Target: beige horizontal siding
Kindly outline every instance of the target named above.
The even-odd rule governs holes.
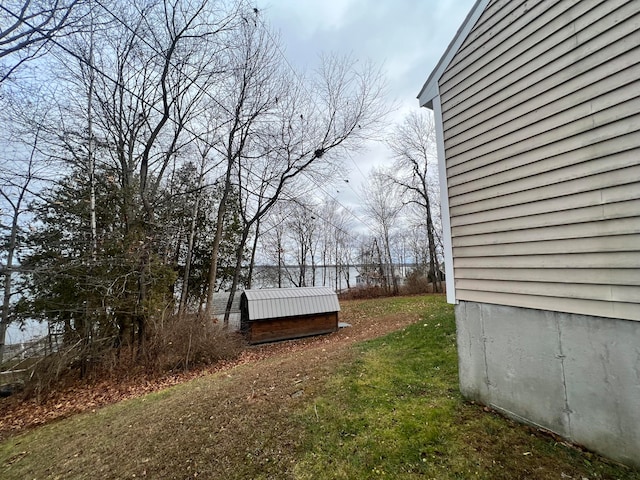
[[[472,62],[468,61],[468,57],[479,49],[482,49],[485,44],[507,26],[511,24],[521,16],[523,11],[530,7],[531,0],[497,0],[487,5],[484,15],[478,21],[474,28],[467,37],[467,41],[457,53],[449,66],[447,76],[450,77],[459,73],[458,64],[468,65]],[[472,44],[472,48],[468,47]]]
[[[567,110],[575,105],[579,105],[592,100],[594,95],[598,96],[605,92],[612,92],[636,81],[640,76],[640,47],[626,53],[596,67],[595,72],[585,71],[565,81],[560,81],[552,76],[544,79],[547,88],[542,96],[538,85],[532,85],[523,93],[520,104],[510,106],[502,102],[474,115],[466,120],[447,129],[446,147],[454,147],[460,143],[492,130],[500,136],[519,129],[538,119],[542,115],[547,117]],[[520,108],[516,113],[527,112],[510,122],[505,123],[505,115],[500,115],[511,108]],[[601,79],[593,82],[594,76]]]
[[[509,2],[491,1],[440,80],[456,292],[457,299],[621,318],[640,320],[640,2],[628,0],[542,0],[531,2]]]
[[[638,2],[630,1],[621,6],[621,2],[615,1],[596,2],[598,6],[586,16],[579,17],[571,24],[572,12],[557,20],[565,22],[565,28],[551,32],[542,27],[537,37],[523,37],[524,31],[515,32],[510,41],[521,40],[522,46],[511,59],[504,55],[498,60],[503,64],[497,69],[490,63],[471,75],[461,74],[459,84],[453,79],[447,83],[445,73],[441,87],[444,120],[446,129],[466,119],[468,105],[486,101],[488,106],[494,105],[557,72],[564,71],[564,79],[569,79],[584,72],[583,68],[591,63],[591,67],[598,65],[638,45],[636,40],[637,31],[635,23],[639,7]],[[578,1],[574,8],[583,11],[592,7],[594,1]],[[589,59],[583,66],[578,63],[584,59]],[[453,119],[462,113],[462,119]],[[456,85],[449,90],[449,84]]]
[[[445,95],[442,100],[450,100],[449,92],[460,85],[468,78],[476,76],[480,70],[493,71],[514,55],[510,50],[518,47],[513,41],[515,37],[514,33],[523,28],[527,28],[523,14],[530,8],[534,25],[540,25],[541,21],[537,16],[561,2],[560,0],[538,0],[534,2],[520,3],[510,16],[499,17],[506,7],[491,14],[492,7],[495,3],[491,2],[480,19],[480,29],[473,29],[465,43],[441,78],[441,94]],[[487,29],[484,33],[476,34],[485,25]],[[482,57],[482,63],[477,62]],[[553,17],[547,15],[547,19]],[[545,23],[544,18],[541,23]]]
[[[635,251],[623,252],[575,253],[552,254],[508,255],[497,257],[462,257],[456,258],[454,253],[454,268],[460,267],[473,268],[579,268],[589,269],[593,268],[597,269],[606,268],[640,268],[640,255]]]
[[[488,131],[494,131],[497,137],[502,137],[538,122],[542,124],[541,120],[553,121],[560,124],[567,123],[566,118],[574,119],[585,115],[580,111],[587,109],[587,114],[616,105],[623,98],[631,98],[638,93],[633,91],[635,86],[634,82],[640,77],[640,48],[632,54],[625,55],[613,62],[621,70],[617,70],[610,64],[604,64],[610,67],[600,69],[608,75],[599,81],[590,83],[589,76],[584,74],[573,79],[570,85],[559,85],[547,94],[533,97],[519,108],[510,111],[506,114],[491,118],[485,113],[487,121],[469,128],[460,134],[448,138],[445,144],[451,151],[451,155],[457,155],[456,148],[463,144],[466,149],[473,148],[473,143],[468,139],[479,138]],[[550,97],[557,99],[549,102]],[[631,65],[628,62],[639,62]]]
[[[456,279],[497,280],[516,282],[529,282],[527,281],[578,284],[594,284],[640,286],[640,269],[615,269],[611,268],[593,269],[586,276],[584,269],[558,268],[533,268],[529,269],[523,268],[514,269],[510,268],[472,269],[460,268],[456,270]]]
[[[451,225],[456,226],[478,223],[484,223],[498,220],[523,217],[551,212],[565,212],[579,208],[597,206],[603,203],[617,203],[640,198],[640,190],[635,182],[630,185],[619,185],[609,188],[593,189],[591,185],[584,186],[589,189],[583,192],[567,195],[563,195],[571,190],[567,189],[561,190],[557,197],[538,200],[541,196],[535,196],[542,191],[549,192],[549,188],[534,189],[530,194],[529,203],[515,203],[511,206],[500,207],[500,197],[484,202],[475,202],[487,205],[497,204],[498,206],[490,208],[475,208],[474,213],[456,215],[452,219]],[[635,179],[640,181],[640,172]],[[575,181],[571,185],[582,183]],[[525,195],[519,195],[520,199]],[[557,185],[561,187],[565,185]]]
[[[451,166],[456,165],[477,157],[490,154],[496,159],[520,154],[530,150],[532,146],[538,146],[551,144],[572,136],[587,132],[599,126],[610,124],[634,116],[640,110],[640,90],[637,86],[632,84],[623,92],[614,91],[612,95],[602,98],[595,98],[590,102],[573,108],[569,111],[551,117],[545,118],[527,127],[500,137],[485,137],[472,139],[469,146],[456,147],[451,154]],[[635,97],[625,101],[624,93],[631,93]]]
[[[633,286],[592,284],[583,284],[577,289],[572,284],[543,281],[536,282],[532,281],[520,282],[488,280],[480,280],[458,279],[455,287],[464,290],[468,290],[526,295],[531,296],[558,297],[579,299],[633,303],[637,303],[637,288]]]
[[[461,164],[448,166],[447,173],[450,177],[485,167],[493,168],[500,170],[522,166],[569,153],[575,150],[583,148],[599,148],[598,144],[604,142],[624,137],[632,133],[635,135],[631,138],[626,139],[632,143],[625,150],[638,148],[633,142],[640,127],[640,112],[617,124],[606,124],[566,138],[561,139],[557,142],[541,146],[534,142],[529,142],[530,147],[519,153],[512,152],[508,157],[509,152],[504,152],[507,156],[494,154],[478,156]],[[600,157],[620,152],[618,146],[606,151],[600,150]],[[583,151],[580,155],[589,155]],[[504,168],[500,165],[507,164]]]
[[[572,239],[549,240],[542,242],[524,242],[509,244],[457,247],[455,251],[457,258],[470,257],[487,257],[524,255],[547,254],[618,252],[625,252],[632,251],[640,242],[640,234],[613,236],[591,237]]]
[[[628,29],[624,29],[619,32],[617,40],[603,45],[599,44],[598,50],[589,45],[582,45],[573,52],[571,61],[561,58],[550,63],[541,65],[538,69],[532,72],[516,72],[517,81],[507,84],[497,80],[498,88],[491,85],[478,94],[451,108],[446,124],[447,128],[447,140],[477,124],[477,115],[481,113],[490,121],[502,113],[511,110],[528,101],[541,98],[546,101],[550,100],[543,94],[559,86],[573,87],[570,82],[578,83],[583,77],[592,79],[590,70],[620,69],[629,64],[629,47],[635,48],[639,43],[640,34],[633,30],[630,34]],[[596,71],[599,79],[602,75],[602,71]],[[611,65],[609,64],[616,61],[620,63]]]
[[[640,174],[640,167],[637,163],[638,151],[634,149],[604,157],[591,161],[567,166],[557,170],[551,169],[537,175],[532,174],[525,177],[511,177],[517,179],[507,182],[508,175],[498,174],[493,187],[485,178],[459,186],[452,187],[450,193],[452,206],[465,205],[476,202],[486,202],[475,206],[475,212],[488,209],[490,200],[497,197],[514,196],[507,198],[501,198],[500,206],[505,206],[526,203],[547,198],[555,198],[569,194],[601,189],[623,185],[636,182]],[[628,188],[634,190],[634,184]]]
[[[486,234],[467,236],[456,236],[452,238],[453,247],[462,246],[485,245],[498,245],[512,243],[547,241],[558,239],[575,239],[589,237],[624,235],[640,232],[640,219],[637,215],[633,217],[575,224],[566,224],[542,228],[528,228],[520,230],[501,232],[493,232]]]
[[[640,199],[628,201],[574,209],[569,211],[562,211],[510,218],[488,222],[468,224],[452,228],[452,236],[465,236],[498,232],[503,232],[528,228],[537,228],[567,225],[568,220],[574,223],[591,223],[604,220],[635,217],[640,211]]]
[[[548,62],[562,54],[562,48],[571,48],[571,44],[563,45],[562,28],[566,26],[562,16],[567,13],[576,19],[575,26],[576,32],[587,27],[596,28],[588,17],[599,12],[593,12],[592,2],[546,0],[538,3],[492,38],[490,44],[493,48],[486,45],[479,49],[475,49],[473,54],[463,63],[459,64],[460,72],[454,67],[443,74],[441,91],[443,103],[449,102],[454,106],[480,92],[482,87],[489,85],[489,80],[498,81],[509,75],[512,70],[523,67],[532,68],[538,66],[538,62]],[[464,95],[458,95],[454,90],[464,90]],[[544,31],[544,35],[535,36],[536,32]],[[540,58],[543,52],[547,58]]]
[[[522,155],[515,156],[496,162],[456,175],[453,168],[449,170],[449,186],[452,191],[457,185],[474,181],[473,186],[478,189],[490,187],[498,183],[510,182],[515,178],[526,178],[546,172],[555,171],[560,174],[560,169],[567,167],[573,167],[581,163],[599,160],[586,168],[594,168],[600,171],[612,171],[617,169],[635,165],[635,152],[639,131],[612,137],[597,143],[592,143],[594,135],[592,131],[579,137],[586,142],[582,147],[560,153],[548,156],[549,149],[546,148],[541,152],[534,148]],[[611,133],[615,135],[619,133],[619,129],[611,128]],[[506,172],[501,182],[499,174]],[[636,127],[640,129],[640,118]],[[468,193],[468,185],[463,190]]]

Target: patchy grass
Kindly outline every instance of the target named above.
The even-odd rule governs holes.
[[[276,460],[292,456],[288,450],[297,442],[292,429],[283,425],[291,416],[286,412],[296,402],[290,397],[294,384],[276,394],[247,366],[239,367],[228,374],[208,377],[89,413],[76,416],[11,439],[0,446],[0,477],[4,479],[49,478],[79,479],[166,478],[257,478],[266,470],[280,471],[288,467]],[[261,422],[269,422],[262,429]]]
[[[178,386],[44,426],[0,443],[0,479],[44,478],[85,479],[156,478],[297,479],[318,478],[443,478],[640,479],[640,474],[563,445],[550,438],[463,401],[458,392],[453,315],[442,297],[399,297],[361,302],[344,302],[342,319],[355,325],[334,335],[252,349],[258,359]],[[374,337],[394,329],[396,333],[363,343],[354,341]],[[272,348],[277,354],[263,355]]]
[[[396,314],[425,316],[434,315],[440,308],[451,309],[446,303],[444,295],[423,295],[421,296],[400,296],[363,300],[341,301],[342,311],[341,318],[345,316],[347,323],[351,319],[356,319],[367,318],[371,319]]]
[[[360,355],[330,380],[324,393],[311,404],[300,418],[306,429],[303,452],[295,467],[295,477],[301,479],[367,479],[371,478],[502,479],[526,478],[531,479],[640,479],[639,473],[603,460],[598,456],[577,450],[535,430],[515,423],[481,407],[464,401],[458,392],[454,318],[451,308],[442,304],[437,304],[426,310],[421,321],[399,332],[359,345]],[[399,299],[398,307],[411,299]]]

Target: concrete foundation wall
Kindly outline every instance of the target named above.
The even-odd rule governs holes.
[[[456,308],[457,337],[459,356],[460,386],[464,396],[491,406],[513,417],[551,430],[574,442],[621,462],[640,467],[640,322],[462,301]]]

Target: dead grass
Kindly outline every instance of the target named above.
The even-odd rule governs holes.
[[[121,478],[129,477],[172,478],[282,478],[294,463],[295,453],[300,448],[300,435],[293,418],[293,412],[318,393],[334,370],[351,359],[356,353],[347,347],[355,342],[385,334],[414,322],[418,314],[395,314],[379,317],[366,315],[368,308],[356,303],[344,302],[342,319],[353,326],[331,335],[249,348],[236,362],[216,374],[204,376],[189,383],[73,417],[10,439],[0,446],[0,460],[4,478]],[[370,305],[376,310],[382,310],[384,302]]]
[[[441,467],[436,478],[473,478],[461,467],[447,474],[447,456],[454,462],[483,460],[484,478],[490,478],[493,464],[499,474],[494,478],[557,478],[586,470],[563,470],[555,447],[550,447],[555,441],[506,420],[460,400],[455,383],[455,362],[437,356],[437,345],[442,344],[451,356],[451,313],[441,297],[398,297],[364,302],[344,302],[342,319],[353,326],[328,336],[249,348],[235,363],[214,374],[202,376],[190,382],[79,415],[12,437],[0,444],[0,477],[4,479],[43,478],[85,479],[156,478],[195,478],[254,479],[313,478],[352,478],[402,478],[401,471],[377,466],[410,465],[401,455],[408,455],[422,465],[424,458]],[[428,345],[409,326],[421,318],[437,324],[442,313],[449,316],[447,329],[436,330]],[[548,462],[544,475],[519,471],[522,462]],[[599,457],[575,453],[574,463],[603,464]],[[381,439],[389,448],[386,454],[400,455],[392,463],[380,459]],[[410,447],[390,448],[416,438],[424,441],[420,451]],[[640,479],[621,467],[617,476],[588,478]],[[425,364],[421,360],[427,350],[433,350],[435,364]],[[417,381],[405,382],[408,374],[434,385],[418,387]],[[532,442],[540,442],[533,456],[524,455]],[[399,333],[368,343],[360,343],[394,331]],[[410,419],[400,424],[400,411]],[[383,432],[376,428],[380,425],[391,426]],[[424,421],[440,422],[428,428]],[[336,448],[329,458],[324,455],[331,448]],[[361,459],[373,458],[374,466]],[[441,378],[436,367],[446,370]],[[348,470],[353,476],[338,475]]]

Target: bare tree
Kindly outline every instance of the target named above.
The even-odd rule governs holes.
[[[277,264],[275,282],[278,288],[282,288],[287,249],[286,242],[287,221],[290,206],[288,202],[279,202],[273,207],[264,220],[264,229],[259,238],[262,248],[262,254],[268,262]]]
[[[353,148],[365,137],[372,134],[372,127],[380,120],[385,108],[382,97],[384,87],[380,72],[370,64],[358,70],[352,58],[324,57],[316,77],[308,81],[290,70],[273,35],[265,27],[257,13],[246,16],[238,51],[230,50],[233,55],[231,64],[237,66],[230,77],[229,103],[225,111],[231,114],[222,152],[227,162],[224,182],[226,192],[232,185],[237,185],[243,205],[244,239],[238,247],[238,262],[230,302],[237,287],[246,242],[261,220],[303,173],[311,175],[316,167],[329,165],[337,159],[328,153],[339,148]],[[212,312],[213,291],[216,287],[216,273],[217,263],[216,240],[212,254],[211,270],[206,312]],[[220,203],[219,216],[224,213],[226,199],[224,194]]]
[[[73,21],[72,14],[81,1],[77,0],[4,0],[0,6],[0,63],[0,84],[6,80],[25,62],[41,54],[47,47],[49,42],[62,32]]]
[[[352,244],[356,234],[351,231],[349,227],[352,216],[348,211],[333,198],[327,197],[319,208],[320,223],[318,227],[317,241],[320,259],[322,266],[322,286],[332,285],[338,290],[341,283],[341,278],[344,278],[348,288],[350,288],[349,266],[352,262]]]
[[[222,119],[221,140],[217,148],[224,159],[223,189],[217,211],[215,234],[213,242],[205,311],[206,315],[211,316],[213,309],[213,298],[216,287],[219,251],[223,233],[223,223],[230,195],[234,184],[232,176],[247,153],[258,124],[270,115],[279,98],[283,96],[278,76],[281,67],[277,49],[256,11],[252,13],[246,12],[241,13],[241,21],[232,43],[225,52],[225,62],[230,70],[219,101],[219,114]]]
[[[245,237],[256,222],[266,214],[301,178],[319,176],[326,179],[339,163],[339,153],[359,147],[363,139],[370,138],[386,113],[386,106],[383,101],[384,84],[379,70],[369,63],[359,70],[354,60],[348,57],[329,56],[323,58],[316,77],[306,85],[299,76],[300,83],[291,85],[290,74],[282,73],[279,79],[281,83],[288,77],[289,90],[284,91],[289,95],[277,99],[275,112],[262,125],[262,130],[256,141],[251,144],[253,153],[251,167],[242,162],[238,165],[237,178],[239,188],[245,195],[246,200],[241,210],[245,227]],[[242,260],[240,247],[226,318],[238,283]],[[261,179],[256,173],[255,164],[261,162],[272,167],[259,169],[270,173]],[[265,198],[255,202],[256,191]],[[258,183],[263,188],[255,188]]]
[[[317,233],[318,219],[313,211],[316,206],[307,201],[300,199],[295,202],[286,223],[288,237],[294,249],[295,265],[297,273],[297,279],[290,277],[293,284],[297,287],[307,287],[310,280],[311,285],[315,286],[315,271],[314,244]],[[307,269],[309,260],[311,262],[312,268],[309,276]]]
[[[45,177],[43,171],[47,169],[47,162],[43,161],[42,148],[42,130],[39,126],[41,117],[45,114],[34,92],[25,91],[20,95],[12,95],[5,104],[5,108],[0,115],[2,119],[2,138],[4,159],[0,167],[0,260],[0,274],[3,278],[2,310],[0,320],[0,360],[1,362],[7,328],[14,319],[13,302],[18,292],[15,285],[15,279],[20,277],[22,267],[19,254],[24,252],[26,248],[24,239],[27,225],[31,218],[29,204],[36,199],[38,190],[42,188]],[[29,108],[25,108],[26,97],[30,98]]]
[[[25,165],[20,168],[20,172],[12,175],[2,175],[0,189],[0,194],[4,205],[8,206],[10,210],[6,216],[9,220],[8,225],[0,224],[1,229],[6,231],[0,250],[5,257],[5,261],[1,272],[4,278],[3,285],[3,291],[2,314],[0,320],[0,363],[3,357],[6,333],[8,327],[11,321],[11,299],[14,294],[13,283],[16,255],[19,245],[18,237],[21,231],[20,218],[26,208],[30,185],[35,181],[35,165],[34,161],[37,148],[37,132],[32,148]]]
[[[406,202],[416,205],[425,217],[428,246],[429,251],[428,276],[429,281],[433,283],[436,291],[441,291],[441,278],[439,272],[439,263],[437,251],[437,234],[434,220],[433,203],[433,198],[437,198],[435,191],[437,184],[436,176],[432,171],[437,161],[435,149],[435,130],[432,117],[425,113],[413,111],[405,118],[403,123],[397,126],[389,139],[388,144],[392,151],[395,159],[394,170],[390,177],[395,184],[399,186],[406,196]]]
[[[180,316],[184,315],[186,307],[189,290],[189,283],[193,252],[194,242],[196,234],[197,221],[200,210],[200,206],[203,194],[206,173],[207,157],[210,146],[204,145],[200,152],[200,163],[198,172],[197,189],[195,201],[193,203],[193,209],[191,213],[191,220],[189,226],[187,241],[187,249],[179,305],[178,311]]]
[[[39,127],[47,132],[46,155],[61,160],[60,181],[43,195],[34,229],[33,267],[49,271],[34,281],[28,297],[52,300],[49,288],[59,271],[65,278],[54,286],[62,293],[55,301],[28,305],[40,317],[78,331],[87,338],[106,331],[113,345],[129,344],[142,354],[149,326],[169,312],[185,313],[194,245],[210,247],[200,240],[212,223],[211,269],[204,303],[210,313],[213,291],[221,282],[217,271],[219,260],[229,249],[227,220],[231,211],[238,234],[231,300],[241,280],[249,250],[253,266],[257,242],[269,212],[285,199],[316,189],[309,178],[323,181],[339,168],[341,152],[357,148],[374,130],[386,112],[381,71],[369,64],[360,64],[351,58],[328,56],[323,58],[317,74],[306,78],[291,70],[275,40],[255,9],[247,8],[246,2],[213,2],[209,0],[9,0],[0,6],[0,20],[9,26],[0,31],[0,61],[6,65],[0,73],[6,80],[23,61],[45,52],[64,74],[55,82],[59,99]],[[194,165],[193,182],[175,195],[190,196],[174,209],[188,212],[180,222],[168,223],[171,203],[175,197],[170,175],[186,165]],[[11,241],[12,222],[7,222],[6,298],[11,297],[16,243]],[[14,180],[17,193],[22,188],[22,196],[7,195],[4,201],[15,216],[24,209],[26,194],[33,184]],[[317,235],[303,241],[313,271],[316,265]],[[62,35],[69,23],[83,16],[74,35]],[[337,238],[332,250],[337,266],[344,246]],[[202,205],[220,201],[203,221]],[[282,235],[277,241],[279,265],[284,264]],[[209,267],[206,260],[198,259],[194,271],[203,271]],[[3,306],[4,325],[10,308]],[[42,141],[32,143],[34,155]],[[15,85],[12,81],[2,85],[3,90]]]
[[[376,229],[376,234],[381,240],[384,252],[386,271],[384,277],[390,278],[394,293],[398,293],[398,281],[391,251],[391,243],[392,235],[397,226],[403,206],[401,199],[390,178],[389,173],[379,169],[373,169],[369,177],[368,183],[363,186],[363,198],[365,198],[364,213],[373,223]]]
[[[210,127],[200,120],[215,98],[216,90],[225,70],[220,53],[227,49],[228,32],[234,29],[237,18],[236,5],[202,0],[163,0],[159,2],[134,1],[126,4],[110,1],[96,2],[95,16],[110,21],[109,30],[91,28],[90,36],[80,36],[62,46],[65,53],[80,61],[81,73],[75,83],[85,92],[87,108],[81,110],[90,128],[88,143],[86,128],[78,128],[74,136],[64,131],[64,137],[75,137],[77,145],[69,145],[69,149],[87,150],[88,165],[95,165],[94,144],[104,145],[102,163],[114,173],[119,195],[124,239],[127,244],[127,261],[137,262],[132,273],[137,277],[137,287],[124,289],[130,297],[130,309],[118,308],[119,325],[134,325],[126,328],[136,332],[138,347],[142,351],[148,319],[152,316],[151,302],[174,302],[170,286],[161,285],[154,279],[153,264],[169,270],[171,266],[155,259],[163,243],[158,235],[162,227],[158,223],[157,212],[167,197],[160,194],[167,176],[178,156],[201,135],[206,135]]]
[[[353,264],[353,251],[354,243],[357,237],[348,230],[348,214],[344,210],[340,211],[337,219],[338,223],[334,224],[336,241],[336,264],[340,267],[337,269],[336,276],[340,272],[345,280],[347,289],[351,289],[351,267]],[[338,284],[342,285],[341,280]],[[340,289],[336,286],[336,290]]]

